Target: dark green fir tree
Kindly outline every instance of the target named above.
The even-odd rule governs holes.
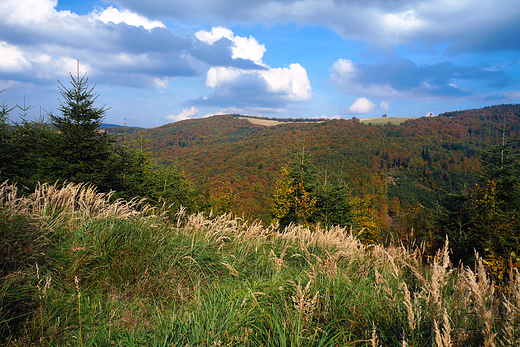
[[[52,163],[54,178],[76,182],[89,182],[97,186],[102,190],[110,189],[106,186],[110,179],[110,157],[112,153],[113,139],[101,128],[106,112],[105,106],[98,108],[94,106],[97,96],[93,91],[94,87],[89,87],[87,75],[80,76],[78,60],[78,70],[76,78],[70,73],[71,80],[68,88],[60,82],[60,93],[63,99],[60,103],[60,115],[49,114],[50,122],[56,129],[58,133],[56,147],[57,152]]]

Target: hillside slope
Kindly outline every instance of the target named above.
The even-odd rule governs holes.
[[[255,124],[237,115],[222,115],[201,119],[187,120],[144,131],[143,136],[150,141],[145,146],[158,160],[177,166],[191,178],[212,189],[224,185],[231,188],[236,195],[238,212],[262,218],[266,217],[267,198],[271,195],[280,168],[295,159],[304,157],[315,164],[322,178],[338,176],[348,182],[354,195],[364,196],[368,193],[388,201],[397,196],[402,201],[417,201],[425,205],[432,205],[441,193],[453,191],[470,172],[478,168],[479,148],[500,142],[504,123],[509,137],[517,137],[520,133],[520,105],[502,105],[476,110],[450,112],[434,117],[425,117],[407,120],[400,125],[365,125],[357,120],[327,120],[313,123],[297,122],[266,126]]]

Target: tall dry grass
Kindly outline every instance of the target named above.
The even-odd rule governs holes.
[[[260,222],[249,222],[231,215],[186,214],[182,207],[172,220],[164,218],[141,201],[112,201],[111,194],[98,193],[93,186],[68,184],[63,186],[43,184],[30,195],[22,196],[14,185],[5,183],[0,186],[0,218],[0,225],[12,225],[14,216],[23,216],[13,233],[20,227],[24,234],[35,234],[26,244],[45,240],[45,249],[35,249],[46,256],[18,263],[1,277],[1,312],[28,312],[15,330],[9,321],[0,319],[0,332],[17,331],[17,335],[7,335],[2,341],[14,346],[16,340],[59,345],[69,340],[84,345],[144,345],[315,346],[357,345],[388,346],[514,346],[520,343],[520,275],[512,271],[513,281],[499,293],[481,261],[473,268],[451,265],[448,240],[429,263],[424,263],[419,250],[409,250],[399,245],[388,246],[363,244],[349,228],[311,229],[294,224],[281,231],[277,226],[264,227]],[[8,298],[23,289],[25,294],[7,306]],[[23,229],[24,220],[33,223],[34,228]]]
[[[103,193],[98,192],[96,187],[89,184],[60,183],[50,184],[48,183],[40,184],[36,187],[34,192],[27,196],[20,194],[19,190],[17,186],[6,181],[0,185],[0,208],[8,211],[14,214],[22,214],[31,216],[48,217],[58,218],[68,214],[78,218],[88,219],[89,218],[109,218],[113,217],[120,218],[140,217],[145,215],[153,210],[150,206],[145,203],[145,199],[127,201],[120,199],[113,201],[112,197],[115,192]]]
[[[345,268],[359,265],[358,274],[373,274],[377,292],[391,310],[402,311],[400,333],[400,344],[409,346],[422,345],[426,339],[431,345],[444,346],[462,346],[470,344],[481,344],[485,346],[508,345],[517,345],[520,340],[518,334],[518,319],[520,311],[520,281],[517,273],[508,295],[499,300],[495,292],[495,288],[480,258],[474,271],[467,267],[453,268],[449,257],[450,252],[448,239],[429,264],[422,264],[420,250],[411,251],[399,246],[364,245],[348,228],[314,229],[292,224],[283,231],[276,228],[265,229],[258,224],[249,225],[230,215],[211,217],[200,214],[188,218],[186,225],[193,229],[204,230],[206,240],[212,238],[217,242],[225,238],[228,242],[239,243],[253,239],[265,241],[275,239],[283,244],[278,254],[273,249],[268,256],[276,273],[281,273],[288,265],[287,258],[304,258],[307,268],[303,272],[308,281],[305,286],[295,281],[290,282],[295,291],[291,298],[298,312],[313,312],[306,315],[307,321],[316,309],[331,308],[324,303],[317,304],[322,296],[314,283],[319,276],[333,282],[339,273],[347,279],[349,275]],[[376,323],[369,337],[371,344],[378,342]],[[310,252],[308,248],[320,248],[323,252],[321,256]],[[311,285],[315,285],[316,289],[311,296]]]

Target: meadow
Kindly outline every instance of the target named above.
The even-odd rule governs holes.
[[[393,124],[394,125],[399,125],[403,123],[408,120],[413,120],[418,118],[414,117],[389,117],[381,118],[383,117],[379,117],[377,118],[363,118],[359,119],[360,122],[364,124],[371,125],[385,125],[389,123]]]
[[[115,200],[110,193],[99,193],[93,186],[81,184],[41,185],[31,194],[22,195],[17,186],[5,183],[0,186],[0,253],[2,257],[0,291],[0,344],[8,346],[479,346],[517,346],[520,342],[520,275],[512,271],[510,283],[495,285],[478,257],[474,268],[451,263],[449,239],[433,258],[425,256],[419,246],[410,249],[397,245],[363,244],[351,229],[290,226],[283,230],[275,225],[269,227],[231,215],[187,214],[183,208],[169,216],[166,209],[153,209],[143,200]]]

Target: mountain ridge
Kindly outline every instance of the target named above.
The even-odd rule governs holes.
[[[380,196],[380,200],[397,198],[403,201],[418,201],[423,204],[432,205],[442,190],[453,192],[462,179],[468,179],[472,171],[478,169],[479,149],[498,142],[501,137],[500,129],[505,121],[510,137],[517,137],[520,132],[520,105],[500,105],[481,109],[448,112],[435,117],[422,117],[408,120],[400,125],[388,124],[384,126],[363,124],[359,119],[338,119],[315,122],[294,122],[265,126],[254,124],[235,115],[221,115],[195,120],[186,120],[143,131],[142,135],[149,141],[144,147],[158,160],[168,165],[175,165],[194,180],[200,182],[209,189],[217,189],[224,184],[234,192],[240,212],[266,218],[267,197],[271,196],[280,169],[291,161],[303,156],[317,166],[319,175],[340,177],[349,183],[353,194],[361,196],[367,195]]]

